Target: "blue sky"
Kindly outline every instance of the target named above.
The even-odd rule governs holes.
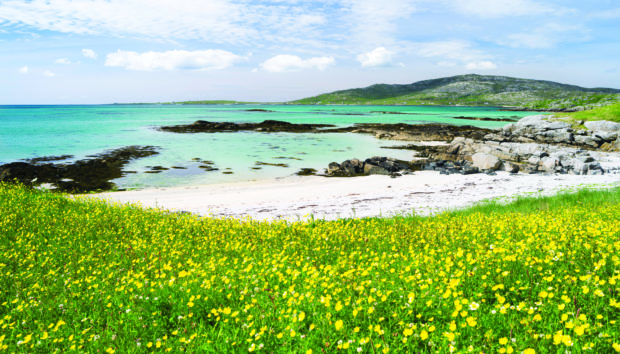
[[[248,0],[0,0],[0,104],[149,102],[200,99],[228,99],[262,101],[291,100],[334,90],[365,86],[375,83],[410,83],[420,80],[469,73],[490,74],[550,80],[590,87],[620,87],[620,3],[616,0],[564,1],[518,0],[331,0],[319,1],[289,0],[256,1]]]

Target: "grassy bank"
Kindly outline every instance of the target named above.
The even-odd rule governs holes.
[[[604,120],[616,122],[620,123],[620,103],[614,104],[589,110],[567,114],[566,115],[576,121],[583,120],[587,121],[598,120]],[[562,114],[563,117],[566,114]]]
[[[620,255],[620,189],[518,202],[511,206],[488,206],[426,218],[406,218],[321,221],[302,223],[268,223],[207,219],[102,203],[69,201],[60,195],[0,184],[0,351],[45,352],[76,350],[90,352],[202,351],[207,352],[319,352],[339,349],[355,352],[445,352],[449,350],[520,353],[579,351],[607,352],[620,349],[620,326],[618,322],[618,288]]]

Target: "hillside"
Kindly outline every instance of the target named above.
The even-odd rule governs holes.
[[[295,104],[383,104],[414,105],[487,105],[546,110],[580,110],[603,106],[620,101],[620,90],[608,88],[587,88],[548,81],[526,79],[498,76],[487,76],[471,74],[421,81],[410,84],[377,84],[363,88],[350,89],[332,92],[291,102]]]

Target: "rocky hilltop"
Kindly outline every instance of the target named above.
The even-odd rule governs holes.
[[[490,76],[470,74],[422,81],[409,84],[378,84],[366,87],[337,91],[290,102],[296,104],[352,104],[443,105],[468,105],[472,106],[489,105],[535,110],[564,110],[571,111],[588,109],[609,104],[620,101],[620,90],[608,88],[588,88],[548,81],[524,79],[501,76]]]

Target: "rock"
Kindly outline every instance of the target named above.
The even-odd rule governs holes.
[[[295,174],[301,176],[305,176],[316,175],[317,171],[316,169],[310,168],[302,168]]]
[[[383,175],[399,176],[402,173],[406,174],[414,170],[418,170],[424,168],[423,163],[410,163],[405,161],[384,157],[373,157],[363,161],[356,159],[347,160],[339,164],[335,162],[330,163],[326,172],[326,175],[332,177],[350,177],[354,176],[378,174]]]
[[[615,123],[615,122],[600,120],[602,121],[587,121],[583,123],[584,126],[591,131],[600,132],[598,131],[605,132],[620,132],[620,123]]]
[[[109,181],[126,175],[122,168],[131,160],[157,154],[157,148],[152,146],[129,146],[122,148],[106,151],[98,155],[90,156],[86,159],[68,163],[36,163],[16,162],[0,166],[0,181],[11,181],[16,180],[27,185],[36,184],[52,184],[58,191],[78,193],[108,190],[115,188],[115,184]]]
[[[371,164],[372,163],[365,163],[364,168],[364,174],[371,175],[388,175],[391,173],[390,172],[383,168],[379,166]]]
[[[511,162],[505,162],[503,163],[504,169],[505,171],[511,173],[518,173],[520,169],[519,165],[515,163]]]
[[[594,135],[594,137],[604,141],[609,142],[616,140],[620,135],[620,132],[616,132],[596,131],[593,135]]]
[[[336,173],[336,172],[341,170],[341,165],[335,162],[332,162],[328,164],[327,174],[331,174]]]
[[[541,161],[541,165],[543,170],[547,172],[555,172],[557,166],[559,166],[559,160],[549,157],[544,157]]]
[[[214,122],[199,120],[193,123],[185,125],[163,126],[158,129],[162,131],[177,133],[204,133],[227,132],[247,131],[270,132],[284,132],[301,133],[316,132],[320,129],[325,128],[332,128],[336,126],[328,124],[296,124],[283,121],[271,120],[267,120],[257,123]]]
[[[357,159],[350,159],[352,160],[347,160],[342,163],[341,166],[347,173],[354,174],[362,173],[364,168],[363,165],[362,161],[361,161]]]
[[[579,145],[584,145],[592,147],[598,147],[600,139],[598,139],[595,137],[588,135],[584,136],[578,135],[579,136],[574,136],[574,141]]]
[[[473,166],[483,170],[495,170],[501,167],[501,161],[496,156],[486,153],[475,153],[472,157]]]
[[[538,165],[540,162],[540,158],[536,156],[533,155],[527,159],[527,162],[532,165]]]

